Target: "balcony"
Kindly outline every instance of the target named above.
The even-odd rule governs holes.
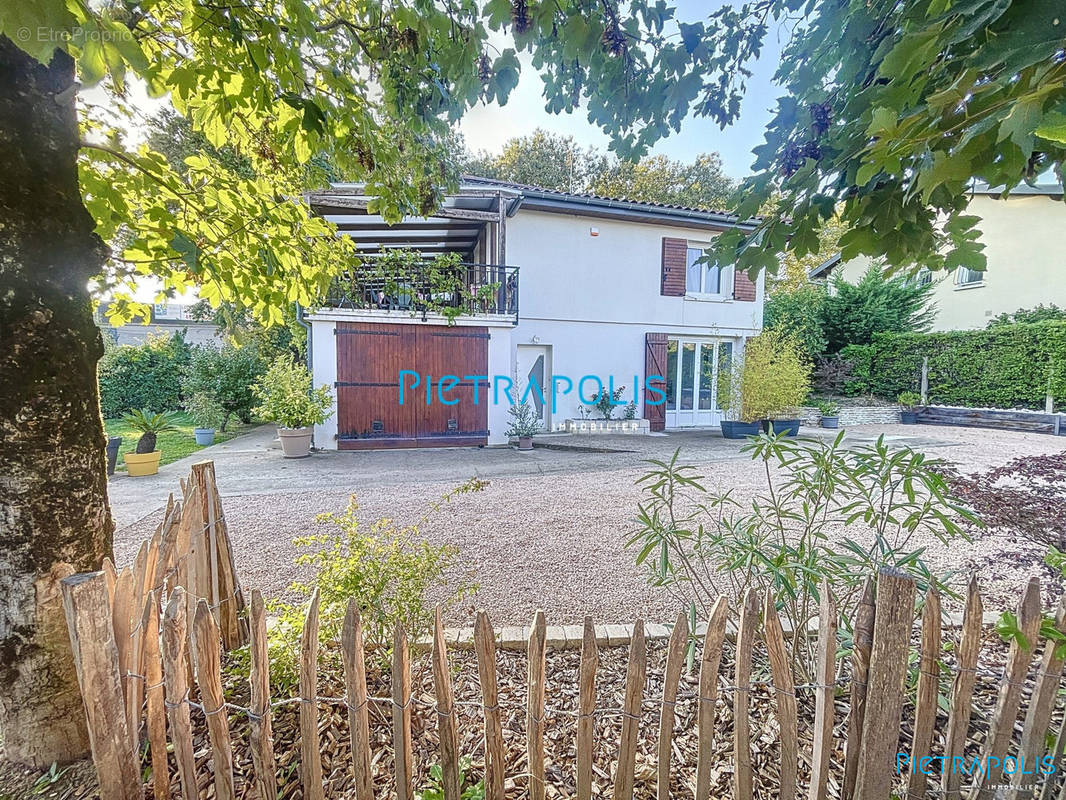
[[[377,264],[368,259],[357,271],[343,275],[334,281],[327,294],[325,306],[333,309],[382,310],[400,315],[420,316],[425,322],[430,314],[444,316],[450,320],[457,317],[487,315],[512,317],[514,325],[518,323],[518,304],[519,288],[517,267],[474,263],[442,264],[430,261],[392,266]]]

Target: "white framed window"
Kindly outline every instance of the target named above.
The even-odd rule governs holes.
[[[955,277],[955,286],[972,286],[984,283],[984,272],[964,267],[959,267],[956,272]]]
[[[733,268],[729,265],[721,265],[715,262],[702,261],[709,244],[689,243],[686,252],[686,294],[718,299],[731,297],[733,288]]]

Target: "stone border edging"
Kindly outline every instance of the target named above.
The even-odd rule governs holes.
[[[546,626],[546,646],[556,650],[580,650],[583,639],[583,624],[559,625]],[[595,626],[596,642],[599,647],[627,646],[632,639],[633,624],[603,624]],[[514,651],[527,650],[530,627],[526,626],[504,626],[496,631],[496,644],[499,649]],[[445,641],[448,646],[463,650],[472,650],[474,646],[474,627],[450,627],[445,629]],[[671,634],[671,626],[659,623],[646,623],[644,628],[646,641],[667,641]],[[953,629],[962,627],[963,613],[944,614],[942,628]],[[993,625],[999,618],[1000,614],[995,612],[984,612],[982,622],[983,627]],[[432,639],[424,638],[416,642],[416,650],[429,650]],[[706,622],[698,622],[694,636],[701,637],[706,634]],[[727,624],[727,639],[735,636],[735,627],[730,620]]]

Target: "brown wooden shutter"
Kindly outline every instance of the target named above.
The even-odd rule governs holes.
[[[666,385],[667,344],[668,338],[666,333],[648,332],[646,336],[644,410],[644,418],[649,419],[649,427],[651,431],[663,431],[665,427],[665,418],[666,402],[661,402],[655,406],[651,403],[662,398],[656,393],[651,391],[650,387],[660,389],[665,393]],[[649,380],[649,376],[661,376],[658,380]]]
[[[662,237],[661,283],[661,296],[684,296],[686,288],[686,270],[687,240],[678,238]]]
[[[734,270],[734,288],[733,295],[735,300],[740,301],[756,301],[756,284],[751,280],[746,272]]]

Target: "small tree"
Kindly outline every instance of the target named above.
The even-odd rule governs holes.
[[[295,429],[321,424],[331,416],[333,401],[328,385],[323,385],[314,390],[312,377],[307,368],[284,357],[274,362],[252,390],[255,397],[260,401],[254,412],[265,419],[272,421],[284,428]]]
[[[746,341],[739,378],[740,419],[751,421],[774,418],[803,404],[810,392],[810,380],[811,368],[803,347],[797,338],[779,329],[768,329]]]
[[[218,430],[225,431],[231,416],[235,415],[243,422],[250,422],[256,398],[251,388],[265,371],[265,366],[254,346],[239,347],[227,342],[219,349],[208,343],[195,347],[183,380],[183,386],[186,397],[205,394],[213,398],[223,412]]]
[[[828,353],[835,353],[850,344],[869,344],[876,333],[924,332],[929,330],[935,314],[935,307],[930,303],[933,283],[920,284],[900,278],[887,278],[881,268],[875,266],[870,268],[855,285],[838,276],[833,279],[833,291],[826,297],[822,307],[822,324]]]
[[[794,335],[801,343],[808,358],[812,360],[825,352],[827,341],[825,333],[825,307],[827,292],[823,286],[809,283],[790,290],[780,289],[766,298],[764,313],[764,324],[766,328],[781,329]]]

